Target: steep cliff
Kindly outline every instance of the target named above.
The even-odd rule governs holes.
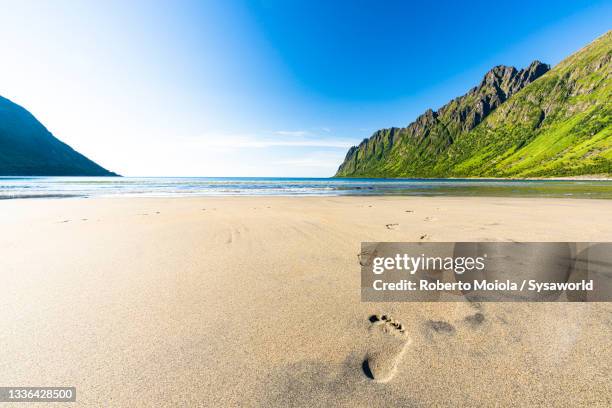
[[[27,110],[5,98],[0,97],[0,176],[115,176],[117,175],[103,168],[56,138]]]
[[[359,145],[350,149],[335,175],[341,177],[460,177],[485,176],[515,177],[610,173],[612,158],[610,128],[610,57],[612,53],[612,34],[609,32],[591,44],[565,60],[552,69],[538,61],[520,71],[512,67],[498,66],[489,71],[478,86],[445,105],[437,111],[428,110],[405,128],[392,128],[379,130]]]

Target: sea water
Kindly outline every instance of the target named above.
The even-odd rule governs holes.
[[[343,195],[364,196],[384,195],[395,196],[513,196],[536,197],[604,198],[612,198],[612,180],[595,181],[579,180],[525,180],[473,179],[378,179],[356,178],[347,179],[327,178],[318,178],[198,177],[172,178],[156,177],[0,177],[0,199],[31,198],[106,197],[232,196],[236,195],[257,196],[339,196]]]

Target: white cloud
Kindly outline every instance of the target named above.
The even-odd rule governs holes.
[[[273,133],[283,136],[305,136],[310,135],[310,132],[303,130],[290,131],[284,130],[280,130]]]
[[[334,168],[338,166],[338,161],[334,159],[324,159],[313,157],[305,157],[307,158],[302,158],[283,160],[275,162],[274,164],[283,166],[302,167],[311,167],[330,168]]]
[[[219,135],[217,136],[209,136],[201,143],[209,147],[226,148],[233,148],[237,149],[244,148],[258,148],[281,147],[302,147],[335,148],[345,149],[351,147],[355,142],[347,139],[323,138],[305,138],[297,139],[293,138],[289,139],[285,138],[272,138],[263,136],[245,135],[233,136]]]

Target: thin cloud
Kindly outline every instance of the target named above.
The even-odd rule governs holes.
[[[284,136],[306,136],[310,134],[310,132],[303,130],[290,131],[284,130],[280,130],[273,133]]]
[[[338,163],[334,161],[313,159],[314,158],[306,158],[304,159],[286,160],[275,162],[275,164],[284,166],[301,167],[317,167],[326,168],[337,167]]]
[[[220,136],[205,141],[206,145],[210,147],[227,148],[258,148],[281,147],[299,147],[340,148],[345,149],[351,147],[355,142],[351,140],[327,138],[307,139],[305,138],[300,140],[276,138],[274,139],[266,137],[244,136],[234,137]]]

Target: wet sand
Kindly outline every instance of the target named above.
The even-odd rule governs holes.
[[[361,303],[358,253],[361,241],[612,241],[612,200],[501,198],[335,197],[222,197],[217,198],[12,200],[0,201],[0,280],[4,288],[0,300],[0,386],[76,386],[78,403],[65,406],[342,406],[350,407],[425,406],[612,406],[612,305],[607,303],[482,303]],[[377,359],[372,365],[382,381],[363,367],[367,358]]]

